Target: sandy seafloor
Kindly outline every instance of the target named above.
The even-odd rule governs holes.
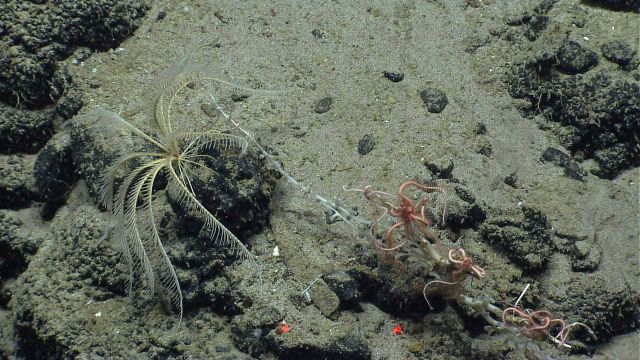
[[[465,245],[487,272],[484,289],[504,307],[512,303],[527,282],[536,288],[532,302],[538,306],[592,292],[590,286],[628,292],[637,317],[639,283],[639,168],[629,168],[610,180],[587,174],[583,182],[567,177],[561,167],[540,159],[548,147],[566,150],[542,114],[525,114],[521,100],[512,99],[507,90],[512,65],[546,45],[521,38],[521,27],[506,25],[506,20],[535,8],[536,1],[440,1],[278,1],[257,3],[241,1],[158,1],[147,13],[138,30],[111,52],[97,52],[75,65],[71,56],[67,63],[86,101],[81,113],[99,106],[114,111],[148,131],[145,115],[153,106],[150,97],[163,73],[180,61],[205,65],[217,76],[241,84],[274,92],[251,94],[228,109],[263,145],[272,151],[292,175],[319,192],[365,212],[369,207],[359,194],[342,190],[370,186],[393,194],[406,179],[426,180],[435,177],[425,164],[454,164],[450,177],[462,184],[484,208],[516,213],[524,206],[538,209],[546,215],[552,233],[576,234],[600,249],[601,255],[596,269],[580,272],[572,270],[570,254],[554,249],[543,269],[527,273],[500,250],[483,242],[476,228],[465,229]],[[249,241],[262,269],[259,285],[252,271],[240,267],[227,277],[253,299],[248,317],[260,318],[260,312],[274,312],[272,328],[260,327],[252,333],[257,339],[239,339],[232,329],[250,321],[233,322],[235,316],[207,308],[186,311],[180,332],[171,330],[176,314],[168,314],[151,297],[143,306],[117,293],[95,299],[89,283],[66,288],[64,279],[78,263],[56,258],[54,271],[44,266],[59,246],[55,236],[48,236],[23,275],[31,280],[13,284],[42,290],[28,293],[34,315],[33,346],[53,345],[57,357],[102,358],[311,358],[324,352],[304,349],[330,348],[336,339],[356,332],[368,350],[342,358],[404,359],[493,358],[496,342],[505,347],[502,358],[551,358],[638,359],[640,338],[632,319],[625,322],[628,329],[604,341],[590,342],[591,354],[558,351],[548,340],[532,341],[536,356],[525,350],[526,336],[486,333],[482,324],[459,307],[442,301],[436,312],[428,311],[420,293],[411,304],[425,309],[380,310],[371,294],[359,299],[359,306],[337,307],[327,285],[317,289],[316,303],[304,304],[296,296],[319,275],[356,268],[355,249],[376,254],[348,225],[326,223],[323,208],[280,179],[270,205],[269,226]],[[637,49],[640,15],[588,5],[579,1],[561,0],[549,11],[549,28],[598,52],[603,42],[623,38]],[[107,217],[77,188],[52,221],[37,220],[37,210],[24,209],[19,212],[28,225],[43,233],[76,226],[85,215],[102,225]],[[15,296],[1,315],[5,324],[3,348],[10,359],[17,353],[12,314],[24,291],[13,288]],[[209,119],[197,113],[208,94],[200,93],[183,104],[199,126],[231,129],[220,117]],[[441,113],[429,113],[419,94],[429,86],[445,92],[449,102]],[[601,57],[595,71],[610,71],[614,78],[633,82],[638,70],[623,71]],[[362,156],[357,144],[366,135],[373,137],[373,150]],[[277,322],[283,319],[292,327],[288,334],[275,334]],[[332,97],[329,111],[317,113],[318,100]],[[404,73],[403,81],[393,82],[383,76],[384,71]],[[516,187],[505,184],[504,178],[517,173]],[[402,322],[405,334],[392,335],[392,327]],[[573,19],[581,17],[583,26],[572,26]],[[281,256],[271,256],[276,244]],[[447,189],[447,180],[437,182]]]

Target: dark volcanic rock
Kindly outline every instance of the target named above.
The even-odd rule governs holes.
[[[35,161],[34,170],[35,183],[37,190],[45,201],[51,202],[60,201],[64,199],[70,190],[76,178],[76,174],[73,168],[73,163],[71,149],[71,139],[67,132],[55,134],[52,138],[38,154]]]
[[[77,46],[86,46],[94,49],[105,50],[116,46],[136,28],[147,7],[146,1],[97,0],[63,1],[51,3],[28,1],[5,1],[0,12],[0,21],[3,30],[0,34],[0,42],[5,54],[0,59],[0,100],[13,104],[19,103],[30,108],[38,108],[56,101],[65,90],[65,83],[53,81],[59,68],[59,62],[69,56]]]
[[[426,88],[420,92],[420,96],[426,107],[429,112],[434,113],[438,113],[442,112],[448,103],[448,100],[446,95],[442,90],[434,88]]]
[[[135,30],[148,6],[146,1],[101,0],[59,1],[54,2],[9,0],[3,1],[0,7],[0,72],[0,153],[13,154],[19,152],[36,153],[54,133],[54,123],[61,123],[75,115],[83,105],[82,94],[75,85],[69,70],[61,63],[79,47],[86,47],[97,50],[105,50],[116,46]]]
[[[598,57],[596,53],[590,50],[585,48],[577,42],[568,40],[560,48],[557,54],[560,69],[572,74],[583,73],[595,66],[598,62]]]
[[[96,203],[100,203],[101,176],[104,171],[118,158],[133,150],[133,142],[130,130],[114,127],[107,121],[101,119],[109,113],[99,110],[93,110],[86,113],[79,114],[72,119],[69,126],[70,142],[74,170],[85,179],[90,194]]]
[[[328,96],[318,100],[314,108],[314,111],[319,114],[320,114],[328,112],[331,108],[333,103],[333,98],[329,96]]]
[[[555,59],[552,53],[545,53],[535,57],[525,64],[514,68],[510,84],[510,92],[513,97],[530,99],[532,113],[541,111],[546,118],[563,125],[555,131],[561,142],[572,154],[579,161],[589,158],[595,159],[598,167],[591,172],[601,177],[608,178],[615,177],[619,172],[632,166],[640,166],[640,147],[637,140],[640,136],[640,84],[630,81],[612,80],[607,74],[602,72],[580,76],[558,74],[555,68]]]
[[[33,174],[33,167],[34,157],[31,155],[9,155],[0,157],[0,208],[5,208],[16,209],[28,206],[32,201],[39,200],[38,192],[36,188],[35,180]]]
[[[636,13],[640,13],[640,0],[589,0],[584,2],[605,7],[613,10],[626,11],[632,11]]]
[[[227,153],[213,149],[209,149],[207,154],[209,158],[202,163],[212,171],[199,171],[203,168],[195,168],[196,174],[190,179],[190,183],[200,202],[226,227],[241,240],[245,239],[261,230],[268,223],[269,201],[275,182],[274,174],[268,170],[262,161],[253,156],[246,154],[242,156],[235,153]],[[196,236],[201,232],[202,222],[199,217],[189,213],[173,199],[173,194],[169,191],[169,201],[180,220],[176,225],[180,233]],[[207,240],[203,245],[205,250],[210,250],[211,245],[207,234],[202,234]]]
[[[550,236],[551,225],[547,222],[545,215],[541,211],[523,206],[521,215],[511,215],[489,217],[480,228],[480,232],[484,240],[495,246],[514,262],[529,271],[539,271],[543,269],[552,253],[553,248]]]
[[[37,250],[41,240],[28,231],[28,229],[24,222],[17,213],[7,210],[0,210],[0,289],[6,280],[14,277],[25,270],[31,257]],[[5,306],[8,299],[0,296],[0,305]]]
[[[372,135],[370,134],[366,134],[360,139],[358,143],[357,150],[360,155],[365,155],[372,151],[375,146],[375,140],[374,140]]]
[[[636,52],[631,46],[623,42],[617,41],[611,41],[613,42],[606,43],[601,46],[601,50],[602,54],[606,59],[610,61],[618,64],[623,67],[625,67],[630,64]]]
[[[640,298],[628,286],[620,285],[618,281],[610,281],[602,278],[599,274],[573,273],[572,278],[565,288],[550,292],[549,297],[551,301],[549,310],[555,313],[562,314],[567,320],[584,322],[593,330],[597,337],[597,342],[603,342],[615,335],[625,333],[637,328],[640,315]],[[576,328],[575,337],[585,340],[590,337],[585,330]]]

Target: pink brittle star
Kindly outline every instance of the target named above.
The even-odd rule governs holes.
[[[387,213],[392,217],[399,219],[385,231],[384,238],[384,246],[377,241],[374,241],[375,248],[385,252],[395,251],[409,242],[415,239],[416,231],[426,238],[432,241],[436,241],[435,236],[426,230],[431,226],[431,221],[426,214],[426,205],[429,200],[425,197],[420,198],[417,202],[412,199],[405,193],[408,187],[413,187],[428,192],[435,191],[442,192],[446,198],[446,193],[443,188],[425,185],[410,180],[401,184],[398,192],[399,198],[399,202],[395,205],[382,197],[393,197],[388,193],[374,190],[367,186],[363,191],[365,198],[386,211],[372,223],[370,231],[373,239],[375,239],[376,227],[379,220]],[[404,230],[404,238],[398,244],[394,239],[394,235],[400,229]],[[445,211],[443,208],[443,223],[444,221]]]
[[[449,286],[453,288],[453,291],[458,291],[461,283],[465,278],[468,273],[477,278],[481,278],[485,276],[486,272],[484,269],[479,266],[474,264],[472,259],[466,253],[462,248],[454,250],[454,249],[449,250],[448,257],[449,262],[453,268],[451,272],[451,281],[433,280],[426,284],[423,289],[423,295],[427,303],[431,310],[434,310],[428,299],[426,291],[429,286],[433,284],[440,284]]]
[[[456,250],[449,250],[448,255],[449,262],[453,265],[454,269],[452,272],[452,279],[456,282],[462,281],[467,273],[477,278],[481,278],[485,276],[486,272],[484,269],[479,266],[474,264],[472,259],[466,253],[463,248],[460,248]]]
[[[518,307],[509,307],[503,311],[502,321],[505,326],[510,325],[514,326],[520,329],[523,334],[533,339],[540,340],[546,336],[550,338],[559,347],[572,348],[566,342],[571,330],[577,326],[581,326],[587,329],[591,335],[595,337],[593,332],[585,323],[575,322],[568,325],[560,318],[553,316],[552,313],[546,310],[526,311]],[[555,336],[551,334],[553,328],[558,328]]]
[[[545,310],[541,310],[530,312],[524,310],[518,307],[510,307],[503,310],[502,319],[503,324],[516,326],[518,328],[528,337],[539,340],[548,333],[551,323],[552,318],[551,313]],[[562,320],[558,319],[560,323],[553,321],[562,327],[564,323]]]

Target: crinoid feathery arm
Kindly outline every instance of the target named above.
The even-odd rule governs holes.
[[[207,169],[212,158],[208,151],[214,148],[223,150],[236,149],[243,154],[248,144],[245,138],[215,130],[195,131],[179,131],[171,122],[174,103],[177,96],[193,78],[176,76],[173,80],[188,79],[177,84],[164,86],[157,100],[152,124],[159,133],[157,137],[147,134],[118,115],[105,110],[94,110],[99,121],[125,128],[154,146],[153,151],[124,154],[102,173],[101,200],[112,216],[115,227],[114,235],[120,246],[129,271],[129,291],[133,286],[133,282],[139,275],[144,281],[144,287],[151,293],[155,292],[158,284],[168,291],[173,304],[179,311],[181,320],[183,312],[183,297],[176,272],[162,243],[157,223],[158,218],[154,212],[154,190],[158,177],[166,176],[169,192],[173,194],[177,203],[196,215],[203,223],[203,230],[212,241],[229,248],[242,259],[252,258],[247,247],[202,204],[195,193],[191,178],[198,175],[194,169]],[[128,172],[127,167],[134,167]]]

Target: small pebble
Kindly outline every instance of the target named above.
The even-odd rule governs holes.
[[[399,73],[393,72],[384,71],[383,73],[384,77],[391,81],[395,83],[398,82],[402,81],[404,79],[404,75],[403,73]]]
[[[365,155],[372,151],[375,145],[375,142],[371,134],[366,134],[359,140],[357,148],[359,154],[361,155]]]
[[[319,114],[325,113],[329,111],[331,108],[333,100],[332,97],[328,96],[321,99],[317,102],[314,108],[314,111]]]
[[[487,130],[486,126],[484,123],[480,122],[479,121],[476,125],[475,133],[478,135],[482,135],[486,134]]]
[[[434,88],[426,88],[420,92],[420,96],[423,101],[429,112],[434,113],[439,113],[444,110],[444,109],[448,103],[447,95],[441,90]]]
[[[324,35],[322,31],[321,30],[316,28],[311,31],[311,33],[315,38],[320,39],[324,39]]]
[[[453,160],[449,158],[443,158],[436,160],[431,160],[423,159],[423,164],[434,176],[434,178],[441,179],[448,179],[452,178],[452,172],[455,166]]]
[[[506,176],[504,180],[505,184],[506,184],[514,188],[517,182],[518,178],[516,173],[511,173],[510,175]]]

